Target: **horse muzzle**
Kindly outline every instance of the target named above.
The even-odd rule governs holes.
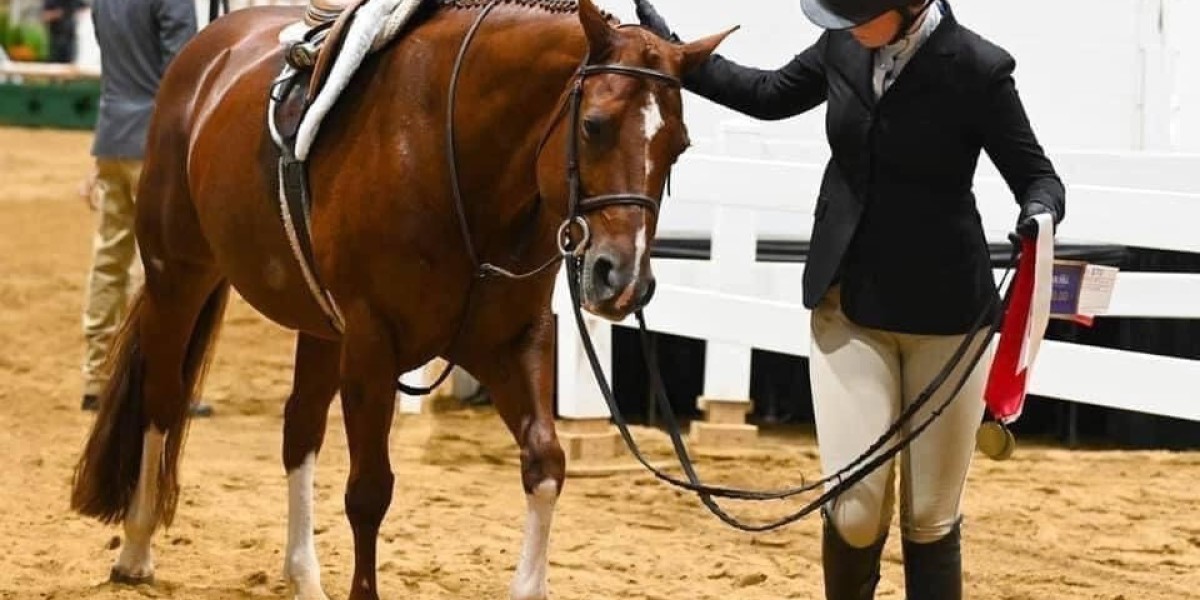
[[[583,307],[591,313],[615,321],[621,321],[634,312],[646,306],[652,300],[656,287],[655,279],[643,257],[626,257],[607,248],[600,248],[586,253],[583,261],[582,284]]]

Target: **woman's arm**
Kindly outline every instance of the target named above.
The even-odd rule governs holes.
[[[719,55],[715,55],[683,79],[686,89],[719,104],[759,119],[776,120],[799,115],[823,103],[827,96],[827,85],[822,60],[826,37],[822,36],[820,40],[780,69],[774,70],[763,70],[740,65]]]
[[[1065,216],[1065,188],[1035,136],[1016,88],[1012,74],[1015,68],[1015,61],[1007,55],[991,72],[985,98],[985,109],[981,115],[984,148],[1004,178],[1022,209],[1020,223],[1037,214],[1052,212],[1056,226]]]
[[[756,118],[774,120],[795,116],[813,108],[826,101],[827,87],[822,60],[827,36],[823,35],[816,43],[779,70],[764,70],[742,66],[719,55],[714,55],[702,65],[684,77],[685,88],[712,101]],[[648,0],[635,0],[637,16],[641,24],[663,38],[678,43],[682,42]]]

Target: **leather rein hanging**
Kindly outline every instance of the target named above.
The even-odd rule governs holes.
[[[788,489],[774,490],[750,490],[704,484],[700,480],[682,437],[678,421],[667,395],[655,357],[650,352],[651,344],[643,312],[639,310],[636,314],[644,361],[659,409],[663,416],[674,451],[687,480],[682,480],[665,473],[650,463],[641,452],[631,434],[601,367],[592,341],[584,323],[579,301],[578,260],[567,261],[569,287],[575,319],[588,360],[619,433],[635,458],[657,478],[673,486],[696,493],[705,507],[727,525],[746,532],[763,532],[782,528],[815,512],[896,456],[933,424],[955,399],[986,352],[1001,323],[998,317],[989,324],[986,318],[996,303],[992,302],[982,311],[968,334],[944,367],[912,404],[906,407],[888,429],[858,457],[836,472],[821,479]],[[827,488],[821,495],[790,515],[764,524],[748,524],[732,516],[716,502],[716,498],[744,501],[780,501],[822,488]],[[979,333],[987,331],[983,339],[968,360],[968,364],[949,393],[924,419],[919,421],[888,448],[880,452],[887,442],[911,424],[919,411],[930,404],[934,395],[944,388],[954,370],[962,364],[972,343],[978,342]],[[1015,251],[999,287],[1003,288],[1018,258]],[[1011,297],[1010,289],[1000,304],[1006,308]]]

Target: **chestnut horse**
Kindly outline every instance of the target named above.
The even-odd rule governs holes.
[[[200,32],[171,63],[160,88],[140,185],[136,230],[147,278],[112,351],[113,375],[75,474],[72,507],[106,523],[123,522],[126,538],[111,573],[114,580],[137,583],[153,578],[152,533],[173,518],[179,490],[177,472],[192,400],[197,394],[231,286],[266,318],[298,332],[292,392],[286,402],[282,458],[289,486],[285,574],[298,599],[324,599],[313,537],[313,474],[333,396],[339,392],[351,459],[344,507],[353,532],[355,560],[350,599],[376,599],[376,535],[390,503],[394,479],[387,452],[398,377],[439,355],[469,370],[492,392],[496,408],[521,450],[521,475],[528,502],[527,523],[510,595],[519,599],[546,599],[547,549],[552,512],[563,487],[564,463],[552,411],[554,323],[550,303],[557,268],[523,279],[478,277],[480,259],[511,272],[527,271],[564,251],[559,226],[584,221],[591,234],[572,248],[582,264],[582,305],[594,314],[619,320],[648,301],[653,285],[647,246],[653,240],[663,188],[672,165],[688,145],[678,80],[711,54],[729,32],[686,44],[669,44],[637,26],[617,26],[589,1],[505,0],[487,4],[478,0],[433,0],[418,24],[365,62],[325,121],[309,160],[314,268],[345,321],[336,329],[308,289],[280,222],[275,164],[278,155],[265,122],[269,86],[284,64],[279,32],[303,16],[297,8],[251,8],[228,14]],[[454,64],[467,32],[481,22],[457,79],[456,159],[447,162],[447,100]],[[583,189],[597,202],[572,202]]]

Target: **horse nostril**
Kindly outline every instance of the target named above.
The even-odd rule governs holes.
[[[604,256],[600,256],[596,258],[593,269],[593,275],[596,283],[599,288],[607,292],[615,291],[618,282],[616,281],[617,277],[615,270],[615,265],[611,258]]]

